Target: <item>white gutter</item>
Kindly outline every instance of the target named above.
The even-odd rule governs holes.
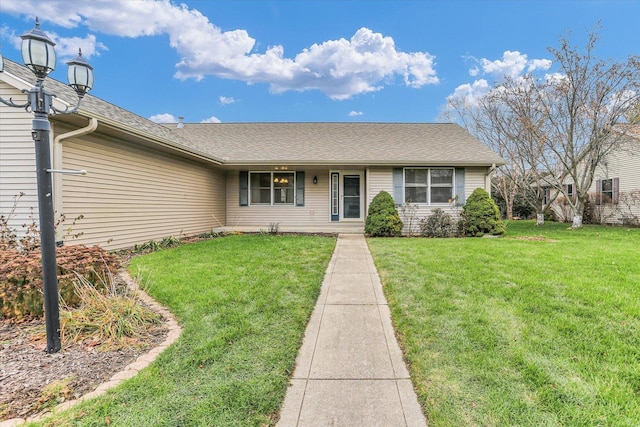
[[[52,169],[57,170],[62,169],[62,142],[68,139],[93,133],[98,128],[98,120],[92,117],[89,124],[85,127],[72,131],[58,135],[54,139],[52,150]],[[53,198],[54,207],[54,211],[59,215],[63,213],[62,208],[62,174],[52,172],[54,200]]]
[[[485,188],[488,193],[489,193],[490,197],[492,192],[491,193],[492,188],[491,183],[491,175],[493,171],[497,169],[497,164],[493,163],[485,175]]]

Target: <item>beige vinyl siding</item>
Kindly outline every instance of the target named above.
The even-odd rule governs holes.
[[[466,167],[465,170],[465,199],[468,199],[473,192],[477,188],[482,188],[491,194],[490,182],[487,178],[488,168],[484,167]]]
[[[416,207],[415,211],[410,210],[408,206],[398,208],[401,218],[405,224],[405,228],[404,233],[409,232],[408,226],[411,224],[412,232],[418,232],[419,220],[430,215],[433,209],[439,208],[448,213],[455,216],[459,215],[460,209],[456,208],[452,206],[439,204],[435,205],[417,204],[411,204]],[[368,203],[382,190],[386,191],[393,196],[393,168],[389,167],[387,168],[370,168],[368,174],[369,178],[368,183]],[[468,198],[475,189],[479,187],[489,191],[486,187],[486,174],[488,169],[485,167],[467,167],[465,170],[465,197]]]
[[[636,140],[635,144],[624,150],[611,154],[603,166],[599,167],[596,172],[589,193],[596,194],[596,181],[604,179],[615,178],[619,178],[619,202],[615,210],[608,206],[603,206],[603,214],[604,222],[611,223],[617,223],[622,222],[622,217],[634,215],[640,219],[640,194],[636,194],[636,198],[633,202],[628,195],[632,192],[640,192],[640,140]]]
[[[368,169],[367,192],[367,208],[372,200],[380,191],[385,191],[392,195],[393,195],[393,168],[389,167],[372,167]]]
[[[0,103],[0,215],[8,215],[14,204],[15,196],[23,192],[25,194],[20,199],[13,217],[9,224],[21,234],[24,230],[21,224],[30,223],[33,209],[33,219],[37,220],[37,190],[35,160],[35,147],[31,135],[33,114],[27,112],[23,109],[10,107]],[[11,97],[16,104],[26,103],[26,96],[18,90],[0,80],[0,96],[7,101]]]
[[[230,171],[227,177],[226,225],[229,230],[235,228],[249,230],[268,230],[272,224],[278,224],[279,231],[302,231],[335,232],[342,230],[363,230],[365,222],[331,222],[329,208],[329,171],[325,170],[298,168],[297,169],[289,168],[289,172],[305,172],[305,201],[304,206],[285,205],[279,206],[256,205],[246,206],[239,206],[239,171]],[[318,178],[317,184],[313,184],[314,175]],[[261,171],[257,167],[251,171]]]
[[[72,234],[83,232],[80,238],[65,237],[66,244],[97,244],[110,249],[118,249],[151,240],[171,236],[191,235],[209,231],[225,222],[224,190],[225,178],[222,173],[202,164],[140,148],[124,142],[98,138],[94,134],[62,142],[63,168],[68,169],[84,169],[89,172],[86,176],[64,175],[62,187],[62,209],[67,219],[65,227],[76,217],[83,215],[74,227]]]

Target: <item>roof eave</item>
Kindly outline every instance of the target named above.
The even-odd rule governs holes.
[[[319,160],[311,161],[307,159],[271,160],[232,160],[223,158],[224,165],[229,166],[268,166],[291,165],[326,166],[343,166],[347,165],[356,166],[442,166],[465,167],[487,167],[504,165],[505,161],[487,160],[459,161],[440,161],[442,160],[433,161],[395,160]]]
[[[136,136],[152,144],[164,147],[168,149],[218,165],[224,164],[223,159],[219,157],[197,150],[191,148],[183,144],[179,144],[165,138],[162,138],[115,120],[81,109],[76,113],[87,118],[96,118],[99,123],[112,129]]]

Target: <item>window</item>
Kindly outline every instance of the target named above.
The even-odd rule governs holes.
[[[436,204],[448,203],[453,199],[454,179],[454,168],[405,168],[405,188],[404,200],[407,202],[417,203]]]
[[[294,173],[273,173],[274,198],[273,203],[276,204],[294,204]]]
[[[574,184],[567,184],[566,191],[567,197],[571,198],[574,194]]]
[[[405,169],[405,202],[422,203],[428,203],[427,193],[428,195],[428,169]]]
[[[608,178],[606,179],[596,180],[596,204],[611,204],[615,205],[619,203],[619,190],[620,186],[619,182],[619,178]]]
[[[600,189],[601,193],[601,197],[602,203],[612,203],[613,199],[614,192],[613,189],[613,179],[605,179],[601,180],[601,187]]]
[[[284,204],[293,205],[295,200],[295,173],[291,172],[249,172],[249,188],[251,204],[260,205],[271,205]]]
[[[453,196],[453,169],[430,169],[430,175],[431,179],[430,202],[431,204],[438,203],[449,203]]]

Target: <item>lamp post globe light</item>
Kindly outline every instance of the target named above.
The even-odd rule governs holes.
[[[48,353],[56,353],[61,349],[56,252],[55,229],[52,182],[52,173],[56,172],[51,167],[49,114],[69,114],[77,111],[84,96],[93,86],[93,69],[84,59],[80,50],[78,57],[68,63],[68,72],[69,86],[74,89],[79,99],[75,107],[62,110],[55,108],[52,101],[55,96],[44,89],[44,79],[55,69],[56,61],[55,43],[40,28],[39,20],[36,16],[35,28],[22,35],[21,51],[24,64],[34,73],[36,80],[34,88],[22,92],[27,94],[27,104],[16,104],[10,99],[6,101],[0,97],[0,102],[11,107],[21,108],[33,112],[32,133],[35,146],[39,222],[40,230],[45,317]],[[0,54],[0,72],[3,72],[3,59]]]

